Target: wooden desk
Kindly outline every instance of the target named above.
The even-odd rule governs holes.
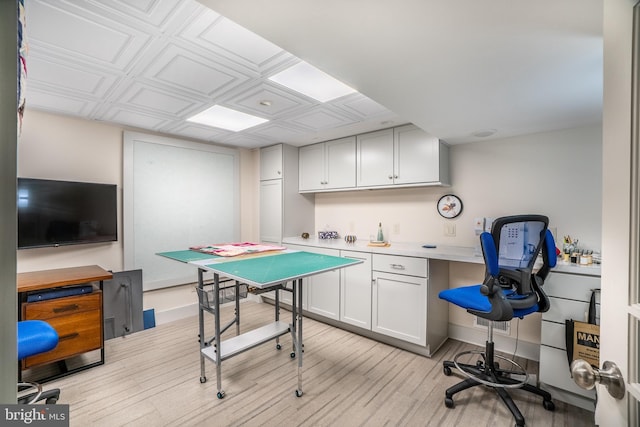
[[[111,279],[113,274],[96,265],[18,273],[17,278],[17,286],[20,308],[19,312],[20,320],[40,319],[49,322],[59,334],[59,345],[52,351],[27,358],[21,362],[21,370],[55,362],[61,362],[71,357],[95,350],[100,350],[100,360],[92,363],[69,370],[64,366],[61,374],[50,376],[45,379],[51,379],[99,365],[104,364],[104,342],[102,293],[103,281]],[[94,288],[93,292],[79,295],[69,296],[33,302],[27,302],[28,293],[84,284],[92,284]]]

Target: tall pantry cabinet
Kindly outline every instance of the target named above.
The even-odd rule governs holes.
[[[314,233],[314,207],[315,199],[313,194],[298,194],[298,148],[284,144],[278,144],[260,149],[260,240],[265,243],[281,244],[284,237],[300,236],[303,232]]]

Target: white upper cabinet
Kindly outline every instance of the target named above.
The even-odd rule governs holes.
[[[357,136],[357,187],[393,185],[394,164],[393,128],[360,135]]]
[[[263,148],[260,151],[260,181],[283,178],[283,148],[282,144],[272,146]]]
[[[438,138],[433,137],[414,125],[408,125],[394,129],[394,184],[411,184],[431,182],[440,182],[449,183],[448,172],[448,146],[440,142]],[[446,151],[446,155],[441,155],[442,151]]]
[[[299,150],[299,193],[306,193],[366,189],[423,186],[450,186],[449,167],[449,146],[414,125],[405,125],[397,127],[302,147]]]
[[[412,124],[357,136],[357,187],[364,187],[435,185],[449,185],[449,178],[448,161],[449,147],[434,137]]]
[[[356,136],[335,140],[299,148],[299,192],[312,192],[341,189],[354,188],[356,184],[356,163],[355,159],[356,149]]]

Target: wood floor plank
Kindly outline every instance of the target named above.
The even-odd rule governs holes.
[[[309,319],[304,320],[303,397],[293,395],[297,385],[297,360],[290,357],[293,342],[288,334],[280,338],[281,350],[277,350],[274,342],[269,342],[223,362],[222,385],[227,397],[217,400],[216,371],[214,363],[205,360],[206,382],[201,384],[197,316],[106,341],[106,364],[47,384],[47,388],[58,387],[62,390],[60,402],[70,404],[70,425],[74,427],[99,426],[342,426],[511,426],[515,423],[510,413],[493,390],[486,387],[475,387],[456,395],[454,409],[444,407],[444,394],[446,389],[462,379],[459,375],[444,376],[441,361],[451,359],[459,352],[477,347],[449,339],[430,359]],[[593,426],[593,413],[558,401],[554,412],[545,411],[539,398],[515,389],[512,393],[529,426]],[[241,331],[246,331],[273,321],[274,306],[247,301],[241,304]],[[221,308],[222,324],[234,317],[234,306]],[[529,372],[537,374],[538,363],[516,358]],[[206,334],[213,332],[213,316],[205,315]],[[291,314],[282,309],[280,320],[291,322]],[[225,337],[235,336],[234,325],[225,333]]]

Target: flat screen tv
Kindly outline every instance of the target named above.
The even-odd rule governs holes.
[[[17,197],[18,227],[18,249],[32,248],[117,241],[117,185],[24,178],[18,178]]]

